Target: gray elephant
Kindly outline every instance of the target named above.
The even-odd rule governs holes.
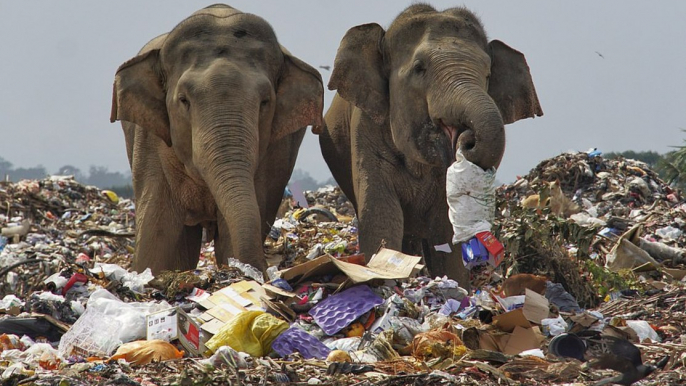
[[[137,56],[121,65],[115,75],[111,121],[121,120],[132,174],[136,206],[136,249],[132,268],[139,271],[149,266],[155,274],[165,270],[194,268],[198,261],[203,229],[215,243],[215,253],[220,264],[232,256],[261,270],[266,269],[263,241],[274,219],[297,156],[297,152],[308,125],[322,126],[323,86],[320,74],[280,46],[270,25],[258,16],[244,13],[225,5],[213,5],[196,12],[176,26],[173,30],[150,41]]]
[[[319,137],[322,153],[334,177],[355,207],[358,215],[360,248],[369,258],[385,239],[386,247],[424,255],[430,272],[436,275],[447,275],[465,286],[469,285],[468,274],[461,261],[461,253],[453,246],[451,253],[439,252],[433,247],[451,242],[452,232],[446,199],[446,171],[459,148],[467,159],[485,169],[498,166],[504,153],[505,141],[504,125],[520,119],[543,115],[524,55],[497,40],[488,42],[483,26],[474,14],[463,8],[454,8],[439,12],[429,5],[417,4],[407,8],[395,19],[386,32],[377,24],[359,25],[348,30],[339,47],[328,88],[338,91],[325,117],[326,127]]]

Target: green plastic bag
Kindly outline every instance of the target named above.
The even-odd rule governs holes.
[[[206,347],[212,352],[215,352],[219,347],[228,346],[239,352],[244,352],[254,357],[261,357],[267,355],[271,352],[271,344],[279,335],[289,327],[288,323],[262,311],[246,311],[239,314],[229,321],[206,343]]]

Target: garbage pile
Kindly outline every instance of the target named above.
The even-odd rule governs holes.
[[[0,220],[6,242],[0,253],[0,377],[5,384],[164,384],[481,385],[592,384],[601,380],[648,385],[685,383],[686,289],[683,284],[683,221],[685,208],[682,198],[643,164],[630,160],[604,160],[599,154],[576,153],[550,158],[511,185],[497,188],[497,211],[493,233],[506,248],[502,263],[473,266],[472,294],[449,277],[427,276],[421,257],[382,248],[372,257],[358,254],[354,212],[337,187],[306,193],[307,208],[286,197],[284,215],[274,223],[264,247],[271,264],[266,281],[249,266],[233,260],[220,268],[214,263],[212,243],[204,245],[198,268],[187,272],[166,272],[156,277],[127,270],[132,253],[134,204],[64,177],[2,185],[0,202],[7,211]]]

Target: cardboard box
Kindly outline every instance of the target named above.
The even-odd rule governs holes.
[[[496,316],[493,319],[502,330],[506,332],[513,332],[516,327],[529,328],[533,325],[530,323],[540,324],[542,319],[548,318],[549,312],[549,302],[545,297],[533,291],[526,289],[524,299],[524,303],[522,307]],[[501,304],[509,298],[496,298]]]
[[[254,281],[241,281],[224,288],[214,293],[207,299],[198,303],[208,311],[200,315],[200,318],[203,322],[201,329],[212,335],[216,334],[224,324],[237,315],[245,311],[257,310],[264,311],[262,304],[262,298],[268,299],[266,292],[260,284]]]
[[[169,309],[153,313],[146,316],[147,336],[147,340],[161,339],[170,342],[177,339],[188,352],[193,355],[199,355],[206,351],[204,344],[205,340],[200,331],[200,326],[186,313],[178,307],[174,307]]]

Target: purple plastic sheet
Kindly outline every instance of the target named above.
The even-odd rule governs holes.
[[[295,352],[299,352],[304,358],[308,359],[312,358],[325,359],[331,350],[322,343],[315,337],[300,328],[295,327],[291,327],[278,336],[272,343],[272,349],[281,356],[284,357]]]
[[[367,285],[361,285],[353,287],[334,295],[330,296],[311,309],[309,313],[323,330],[328,335],[333,335],[350,324],[358,318],[375,307],[383,303],[383,299],[377,295]]]

